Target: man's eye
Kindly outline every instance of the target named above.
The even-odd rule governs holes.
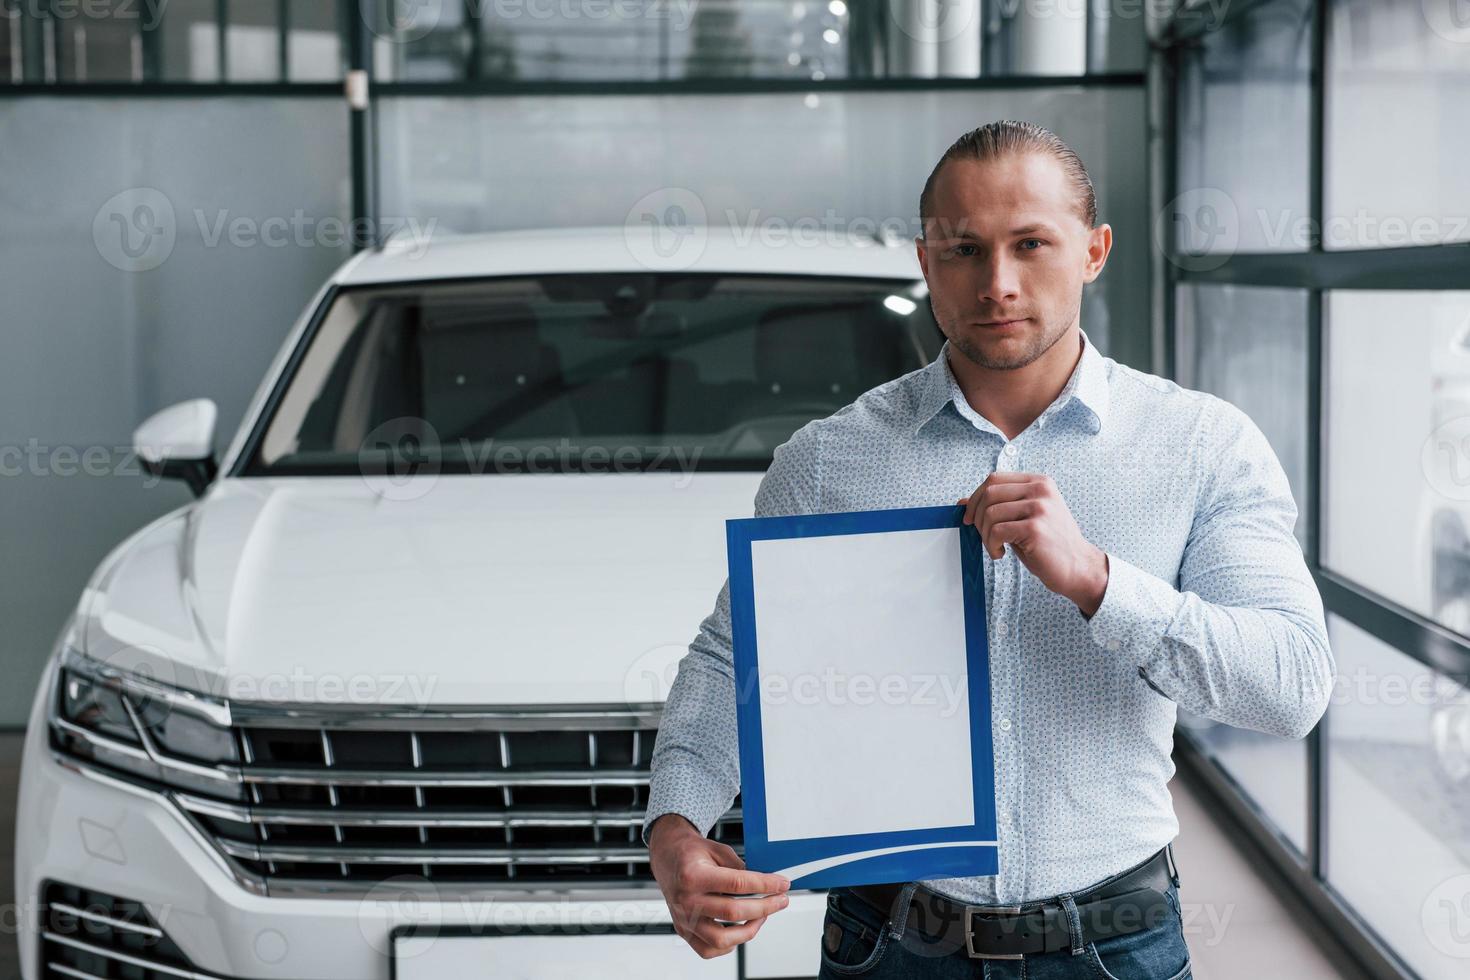
[[[1042,240],[1036,239],[1028,239],[1023,241],[1023,245],[1028,242],[1034,242],[1039,247],[1045,244]],[[1024,250],[1033,251],[1037,249],[1032,248],[1030,249],[1026,249]]]
[[[968,244],[961,244],[952,249],[953,253],[964,257],[968,257],[973,254],[974,245]],[[964,250],[973,250],[971,251],[962,251]]]

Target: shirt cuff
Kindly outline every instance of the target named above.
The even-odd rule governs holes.
[[[729,810],[729,802],[719,803],[725,796],[725,791],[720,784],[689,764],[676,765],[665,764],[659,768],[650,785],[650,793],[640,836],[645,846],[649,844],[648,835],[652,823],[665,813],[677,813],[692,822],[702,835],[707,837],[714,824]]]
[[[1109,578],[1101,604],[1087,623],[1093,643],[1111,653],[1130,652],[1140,664],[1161,642],[1184,602],[1184,596],[1169,584],[1108,551]]]

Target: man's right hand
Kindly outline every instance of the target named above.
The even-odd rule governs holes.
[[[702,957],[708,959],[725,954],[754,937],[768,916],[787,906],[790,880],[780,875],[747,871],[741,859],[729,845],[702,836],[695,825],[681,815],[671,813],[660,816],[650,827],[649,840],[652,870],[670,910],[675,930]],[[733,898],[731,894],[767,893],[767,898]],[[717,922],[716,918],[742,924],[727,926]]]

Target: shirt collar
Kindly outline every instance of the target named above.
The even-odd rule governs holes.
[[[1079,329],[1082,354],[1067,383],[1047,411],[1051,415],[1058,413],[1074,399],[1083,407],[1093,433],[1099,431],[1108,414],[1110,389],[1107,367],[1104,358],[1084,331]],[[942,410],[945,405],[964,400],[963,393],[954,377],[948,361],[951,345],[947,338],[937,357],[923,369],[920,394],[914,426],[915,433]]]

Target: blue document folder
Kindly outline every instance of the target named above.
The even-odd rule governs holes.
[[[746,867],[786,875],[795,887],[820,887],[995,874],[998,869],[983,550],[976,527],[962,525],[963,507],[956,505],[732,520],[726,521]]]

